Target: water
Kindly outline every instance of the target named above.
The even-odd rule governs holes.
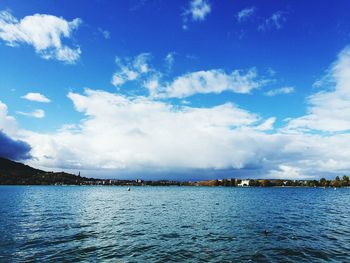
[[[350,214],[349,210],[350,196],[350,189],[337,189],[293,188],[258,188],[152,187],[133,187],[129,193],[126,187],[114,187],[6,186],[0,188],[0,262],[149,262],[350,262]],[[270,232],[266,237],[263,232],[266,228]]]

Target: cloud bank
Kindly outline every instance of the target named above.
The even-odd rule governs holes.
[[[182,171],[185,175],[188,171],[226,170],[231,171],[254,171],[254,176],[269,178],[310,178],[344,173],[350,169],[350,151],[347,146],[350,142],[350,134],[327,135],[285,132],[274,128],[275,117],[264,119],[258,115],[240,108],[234,104],[228,103],[209,108],[198,108],[186,106],[173,106],[168,103],[145,97],[128,97],[104,91],[86,89],[83,94],[70,92],[68,96],[77,111],[85,115],[79,125],[67,125],[58,132],[51,134],[44,134],[22,131],[22,135],[32,146],[31,153],[41,167],[59,167],[69,169],[89,170],[98,168],[100,173],[107,171],[114,171],[116,176],[121,173],[126,172],[137,174],[141,173]]]
[[[14,160],[24,160],[30,158],[30,152],[31,148],[29,144],[23,141],[14,138],[18,131],[17,123],[14,117],[8,115],[8,110],[6,105],[0,101],[0,156],[6,158]]]
[[[288,119],[282,127],[276,128],[278,120],[275,116],[262,117],[258,114],[228,102],[211,107],[196,107],[174,104],[168,98],[176,97],[181,98],[197,93],[214,92],[212,86],[220,92],[227,89],[228,84],[235,83],[229,80],[251,80],[248,76],[257,76],[249,72],[228,74],[222,71],[202,71],[181,75],[168,83],[158,80],[161,93],[156,87],[155,94],[164,94],[165,98],[150,96],[127,96],[106,91],[87,89],[83,93],[71,92],[67,95],[77,111],[83,115],[79,123],[67,124],[54,133],[39,133],[17,129],[15,119],[8,115],[6,104],[0,103],[0,128],[13,138],[20,139],[29,143],[32,148],[30,153],[36,166],[85,170],[98,169],[102,174],[106,171],[113,171],[115,177],[126,171],[134,173],[160,171],[166,173],[172,171],[224,171],[237,172],[253,171],[253,177],[270,178],[317,178],[345,174],[350,170],[350,117],[350,50],[347,46],[328,70],[327,77],[330,81],[327,87],[320,87],[308,99],[308,108],[304,115],[296,118]],[[136,72],[141,79],[152,77],[154,70],[147,59],[130,59],[121,63],[120,70],[128,69]],[[233,85],[232,92],[247,93],[259,87],[252,85]],[[225,85],[219,85],[221,79]]]
[[[8,110],[7,105],[6,105],[0,101],[0,130],[1,130],[8,134],[13,135],[17,130],[17,125],[16,121],[14,117],[8,115]]]
[[[25,160],[31,158],[30,153],[31,148],[30,145],[25,142],[19,140],[15,140],[11,138],[2,131],[0,129],[0,157],[1,157],[17,161],[21,160]]]
[[[82,112],[86,119],[80,123],[78,129],[71,130],[67,129],[52,136],[36,134],[31,134],[29,139],[33,146],[33,155],[48,165],[59,166],[63,160],[74,168],[91,168],[98,167],[108,169],[198,169],[234,167],[239,168],[245,163],[245,159],[249,153],[249,149],[243,150],[241,146],[242,142],[234,142],[234,132],[237,128],[238,135],[242,133],[238,128],[254,125],[259,122],[259,117],[229,103],[210,108],[175,107],[164,102],[155,101],[145,97],[139,97],[131,98],[103,91],[86,90],[85,94],[69,93],[68,96],[72,101],[77,111]],[[235,148],[243,154],[235,154]],[[45,158],[50,155],[50,159]]]
[[[314,130],[322,132],[350,132],[350,51],[350,47],[346,47],[338,56],[338,58],[328,71],[327,78],[329,81],[328,85],[308,98],[308,107],[306,115],[292,120],[288,123],[288,129],[299,131],[312,131]],[[330,88],[329,85],[333,85]]]

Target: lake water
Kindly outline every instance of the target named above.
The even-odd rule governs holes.
[[[137,262],[350,262],[350,189],[286,188],[272,188],[176,187],[132,187],[129,193],[126,187],[22,186],[2,186],[0,190],[0,262]],[[267,236],[263,233],[266,228],[269,232]]]

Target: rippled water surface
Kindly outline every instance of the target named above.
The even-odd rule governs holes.
[[[106,187],[6,186],[0,188],[0,262],[124,262],[350,262],[350,189],[282,188],[229,188],[217,187],[213,188],[197,187],[133,187],[129,193],[125,187]],[[263,232],[266,228],[270,232],[266,237]]]

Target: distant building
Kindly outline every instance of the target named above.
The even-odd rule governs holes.
[[[248,187],[249,185],[249,181],[251,180],[247,179],[249,180],[242,180],[241,183],[237,184],[237,186],[244,187]]]

